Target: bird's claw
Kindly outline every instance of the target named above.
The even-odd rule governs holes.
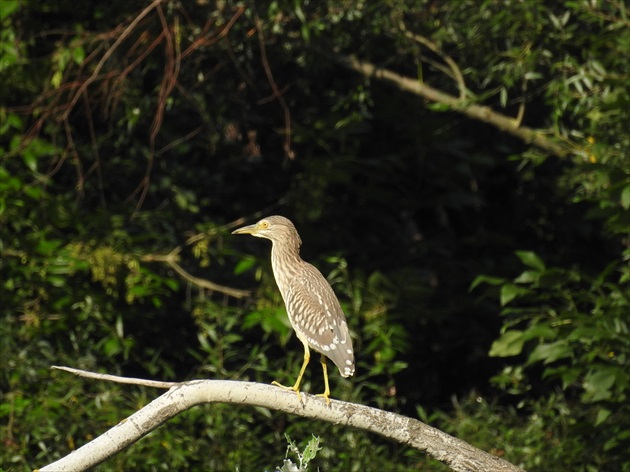
[[[329,405],[330,407],[330,399],[329,394],[325,393],[321,393],[323,394],[317,394],[316,396],[325,398],[328,407]]]
[[[298,400],[302,403],[301,395],[298,387],[295,386],[291,387],[285,386],[276,381],[273,381],[272,384],[273,385],[277,386],[286,390],[290,390],[296,392],[297,396],[298,396]]]

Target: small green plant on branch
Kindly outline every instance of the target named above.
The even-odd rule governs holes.
[[[307,472],[309,464],[316,457],[317,453],[320,449],[319,444],[320,440],[318,436],[313,435],[301,452],[295,441],[286,433],[284,434],[288,444],[284,461],[282,467],[277,468],[277,472]],[[297,459],[297,464],[292,461],[289,457],[290,454],[294,454]]]

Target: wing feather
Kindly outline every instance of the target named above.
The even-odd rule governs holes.
[[[354,373],[354,355],[352,344],[344,314],[331,286],[320,272],[312,265],[304,262],[301,273],[289,282],[289,298],[286,302],[289,318],[299,338],[307,341],[309,346],[331,359],[339,369],[342,376],[347,377]]]

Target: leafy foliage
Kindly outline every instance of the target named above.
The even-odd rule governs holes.
[[[594,427],[594,437],[585,449],[592,450],[599,467],[621,467],[620,458],[627,452],[624,444],[630,433],[627,425],[630,413],[626,403],[630,378],[628,373],[630,344],[628,317],[630,309],[627,286],[628,278],[627,265],[612,264],[592,280],[576,269],[548,268],[534,252],[518,251],[518,256],[527,269],[513,280],[482,277],[477,278],[473,285],[485,282],[498,288],[505,318],[502,334],[492,345],[489,355],[501,357],[521,356],[523,361],[507,366],[492,381],[501,388],[514,395],[522,395],[533,389],[538,390],[542,381],[562,390],[570,401],[569,408],[574,409],[571,433]],[[532,372],[533,379],[527,375],[528,370]],[[605,455],[598,457],[600,451],[605,451]]]

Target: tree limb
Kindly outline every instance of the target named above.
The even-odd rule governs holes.
[[[388,69],[381,68],[369,62],[359,60],[353,55],[345,56],[335,54],[332,58],[344,66],[369,78],[375,78],[392,84],[404,91],[413,93],[433,102],[447,105],[456,111],[476,120],[487,123],[520,139],[526,143],[530,144],[559,157],[566,157],[571,151],[570,145],[554,141],[548,137],[552,132],[545,130],[539,130],[519,125],[519,121],[494,111],[488,107],[475,104],[443,92],[417,80],[400,75]]]
[[[141,260],[151,262],[161,262],[165,263],[175,271],[180,277],[196,286],[210,290],[220,292],[235,298],[241,298],[249,296],[250,292],[246,290],[238,289],[221,285],[208,280],[196,277],[189,273],[178,264],[178,256],[177,255],[181,247],[178,247],[170,253],[166,255],[157,255],[151,254],[143,256]]]
[[[51,366],[51,369],[65,371],[76,375],[82,377],[109,381],[117,383],[138,385],[156,388],[168,389],[181,384],[180,382],[169,382],[132,378],[117,376],[109,374],[104,374],[93,372],[62,366]]]
[[[449,67],[451,72],[450,76],[455,80],[458,86],[460,94],[459,99],[466,99],[467,91],[464,78],[459,67],[456,62],[435,43],[427,38],[423,36],[413,33],[407,29],[403,21],[400,21],[399,26],[405,35],[408,38],[423,45],[440,56]]]
[[[303,393],[300,401],[295,393],[274,386],[250,382],[219,380],[194,380],[174,385],[165,393],[103,434],[61,459],[42,468],[40,472],[81,471],[96,466],[132,444],[170,419],[194,406],[206,403],[226,403],[257,406],[308,418],[354,427],[375,433],[422,451],[457,471],[500,472],[523,472],[520,468],[414,419],[366,406],[333,400],[329,406],[319,397]],[[144,380],[108,376],[62,367],[53,367],[83,376],[143,385],[147,385]]]

